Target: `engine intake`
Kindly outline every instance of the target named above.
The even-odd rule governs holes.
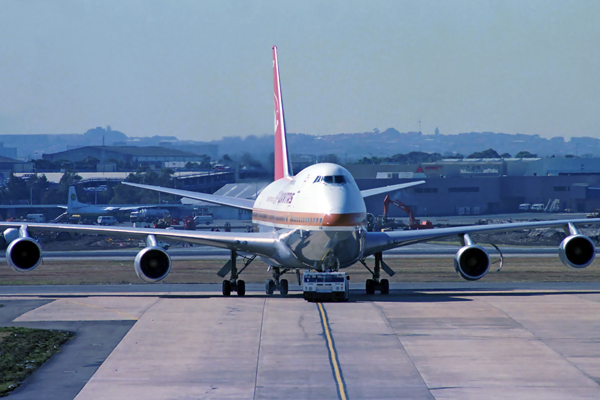
[[[171,260],[169,255],[162,248],[155,246],[147,247],[140,251],[137,255],[134,262],[136,273],[140,279],[150,283],[155,283],[165,278],[170,271],[171,267]]]
[[[454,262],[455,270],[463,279],[471,281],[481,279],[489,271],[490,261],[488,253],[481,247],[476,245],[468,245],[462,247],[456,254]]]
[[[10,242],[6,251],[6,259],[10,267],[17,272],[27,272],[33,270],[40,264],[42,257],[42,251],[40,246],[37,241],[29,237],[20,237]]]
[[[576,235],[567,236],[561,243],[558,250],[560,261],[566,266],[570,268],[579,269],[584,268],[591,264],[595,257],[596,251],[593,242],[586,236],[578,234]]]

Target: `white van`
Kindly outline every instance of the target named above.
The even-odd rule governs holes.
[[[533,211],[540,212],[545,211],[545,205],[543,204],[533,204],[531,207],[531,211]]]
[[[522,203],[524,204],[520,204],[518,208],[520,212],[521,211],[529,211],[531,208],[531,204],[529,203]]]
[[[117,224],[118,221],[117,220],[114,216],[99,216],[97,219],[97,223],[100,225],[113,225]]]
[[[30,222],[39,222],[39,223],[47,221],[46,220],[46,218],[44,214],[27,214],[27,221]]]

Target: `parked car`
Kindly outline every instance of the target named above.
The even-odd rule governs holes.
[[[114,225],[118,223],[117,219],[113,216],[99,216],[97,219],[97,223],[100,225]]]
[[[518,208],[520,212],[521,211],[529,211],[531,208],[531,204],[529,203],[522,203],[524,204],[520,204]]]

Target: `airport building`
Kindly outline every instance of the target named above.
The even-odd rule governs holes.
[[[542,204],[544,209],[553,208],[560,211],[585,212],[600,208],[600,158],[538,158],[534,159],[478,159],[444,160],[434,163],[403,165],[346,165],[347,169],[352,173],[361,189],[365,189],[424,179],[427,183],[394,193],[392,197],[407,205],[418,216],[441,216],[448,215],[514,213],[519,211],[519,206],[523,204]],[[378,216],[382,213],[384,194],[366,199],[368,211]],[[407,216],[402,210],[391,206],[389,215],[401,217]]]
[[[120,146],[87,146],[50,154],[43,154],[42,159],[52,161],[66,160],[72,162],[79,162],[91,157],[98,159],[103,163],[119,162],[132,167],[136,168],[141,165],[148,165],[158,169],[165,167],[165,163],[172,162],[202,162],[202,157],[197,154],[176,149],[156,146],[150,147]]]

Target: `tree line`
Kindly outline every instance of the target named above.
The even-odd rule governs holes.
[[[396,154],[391,156],[381,157],[372,156],[370,157],[364,157],[356,161],[355,164],[416,164],[436,162],[445,159],[468,159],[491,158],[513,158],[509,153],[504,153],[500,154],[492,148],[478,152],[475,152],[467,156],[462,155],[460,153],[448,156],[443,156],[439,153],[431,153],[415,151],[405,154]],[[530,153],[529,151],[520,151],[513,157],[518,158],[536,158],[537,154]],[[573,156],[567,155],[566,159]]]
[[[0,190],[0,204],[6,205],[15,204],[49,204],[66,205],[69,186],[76,186],[82,178],[76,171],[66,171],[57,185],[47,180],[46,176],[35,173],[30,175],[20,177],[13,174],[8,178],[5,184]],[[95,203],[96,197],[99,204],[157,204],[159,200],[172,202],[176,200],[175,196],[140,189],[118,183],[106,185],[106,190],[93,193],[82,191],[77,191],[79,202]],[[157,172],[150,168],[141,168],[137,171],[129,174],[124,181],[128,182],[168,187],[174,187],[173,178],[174,170],[165,168]]]

